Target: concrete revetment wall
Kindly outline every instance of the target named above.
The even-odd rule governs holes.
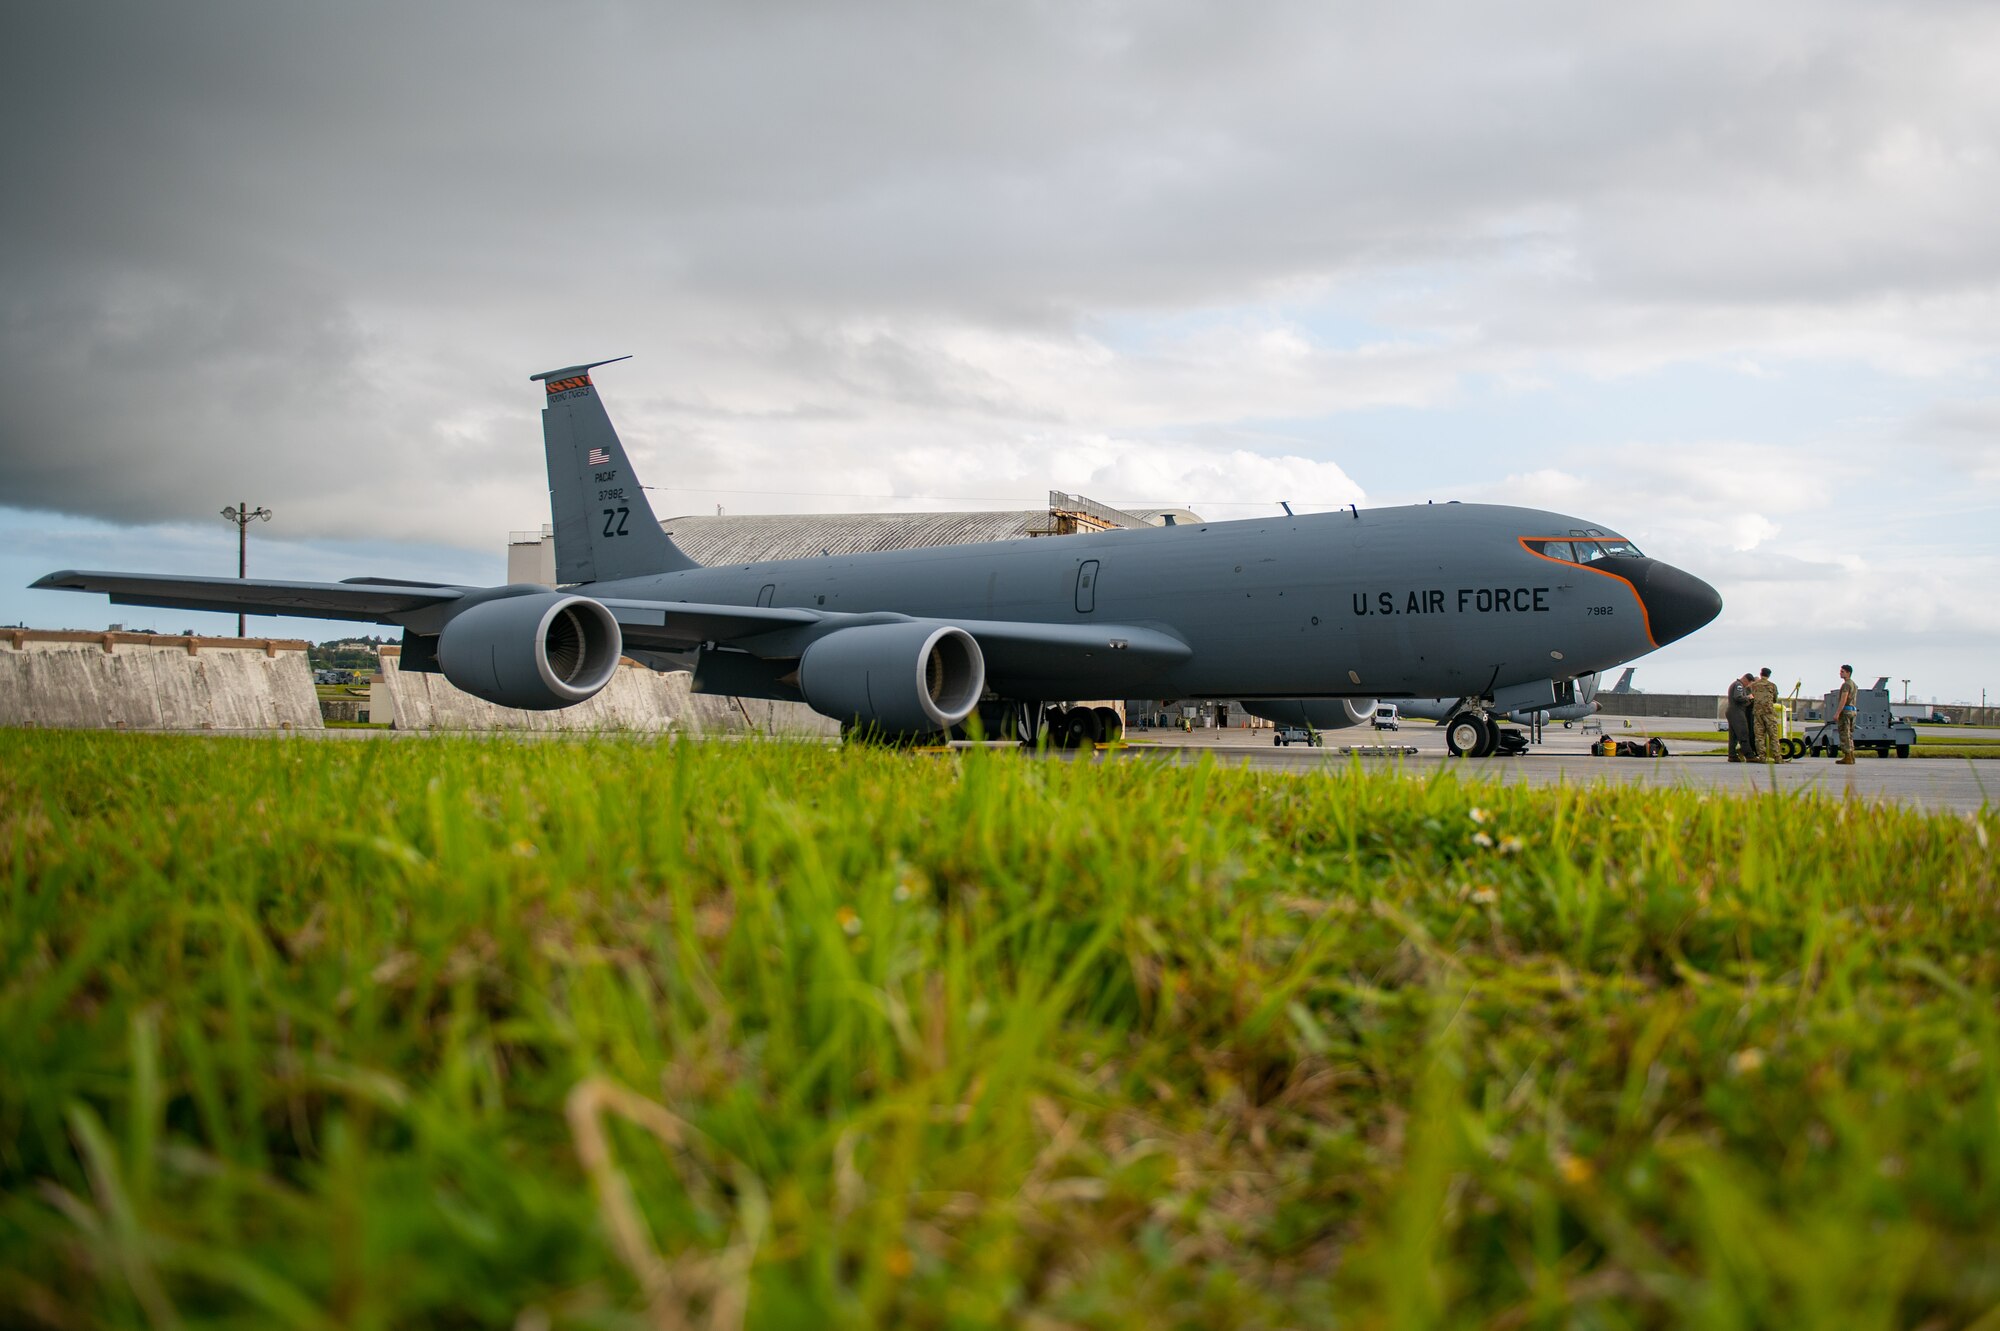
[[[511,709],[491,704],[455,688],[440,674],[400,671],[400,648],[384,647],[380,654],[380,676],[371,682],[370,719],[410,731],[480,731],[484,730],[674,732],[693,734],[837,735],[837,725],[800,704],[692,694],[688,672],[658,672],[626,658],[609,684],[595,697],[571,707],[547,711]]]
[[[1603,690],[1596,695],[1603,715],[1638,717],[1723,717],[1726,713],[1726,697],[1719,695],[1649,693],[1616,694]]]
[[[320,730],[323,726],[303,641],[13,629],[0,631],[0,726],[192,731]]]

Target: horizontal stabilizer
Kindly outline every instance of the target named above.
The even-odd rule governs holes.
[[[544,382],[576,378],[587,375],[589,371],[602,366],[621,362],[633,357],[629,354],[627,355],[535,374],[529,376],[530,382]]]

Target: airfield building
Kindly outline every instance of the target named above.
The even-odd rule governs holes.
[[[1200,516],[1187,509],[1120,510],[1082,496],[1051,490],[1047,509],[916,513],[806,514],[725,516],[685,515],[663,520],[660,525],[691,558],[704,565],[752,562],[1024,539],[1125,528],[1202,522]],[[555,558],[552,528],[546,524],[539,530],[510,533],[508,548],[508,581],[555,585]]]

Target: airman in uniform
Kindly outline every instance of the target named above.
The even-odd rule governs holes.
[[[1840,683],[1834,704],[1841,754],[1837,762],[1844,765],[1853,765],[1855,761],[1854,728],[1858,713],[1856,689],[1852,681],[1852,666],[1844,664],[1840,668]]]
[[[1770,667],[1763,667],[1759,677],[1750,686],[1753,716],[1755,723],[1757,758],[1767,763],[1783,761],[1776,708],[1779,697],[1777,686],[1770,678]]]
[[[1757,751],[1753,736],[1751,686],[1755,677],[1749,672],[1745,672],[1729,684],[1727,695],[1728,759],[1732,763],[1756,760]]]

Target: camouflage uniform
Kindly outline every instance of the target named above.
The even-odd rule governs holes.
[[[1856,690],[1851,678],[1844,678],[1840,685],[1835,702],[1835,709],[1841,754],[1840,763],[1853,765],[1855,759],[1854,730],[1856,712],[1848,709],[1856,703]]]
[[[1758,758],[1766,763],[1780,761],[1780,740],[1776,706],[1779,696],[1776,684],[1766,676],[1750,684]]]

